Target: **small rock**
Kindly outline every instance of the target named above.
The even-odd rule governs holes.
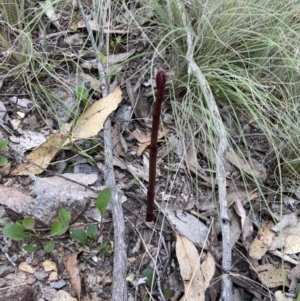
[[[44,287],[43,288],[43,292],[45,300],[49,301],[53,301],[57,293],[57,291],[55,289],[51,288],[48,286]]]
[[[102,285],[105,286],[110,286],[112,283],[112,278],[108,276],[105,276],[102,280]]]
[[[11,273],[10,270],[11,269],[7,266],[5,265],[1,265],[3,266],[0,266],[0,278],[2,278]]]
[[[8,292],[6,295],[2,296],[1,300],[15,300],[22,301],[35,300],[35,292],[33,288],[27,285],[28,286],[24,286],[17,289],[19,290]]]
[[[26,284],[30,285],[34,284],[37,280],[37,278],[33,275],[31,275],[27,278],[26,283]]]
[[[5,287],[7,285],[6,281],[2,278],[0,278],[0,287]]]
[[[50,285],[51,288],[60,289],[66,285],[66,282],[63,280],[58,280],[60,281],[51,282]]]
[[[58,292],[55,297],[52,301],[77,301],[77,299],[72,297],[70,294],[62,290],[58,291]]]
[[[47,273],[43,271],[38,271],[34,273],[34,275],[38,280],[42,280],[48,277],[48,273]]]
[[[35,252],[35,255],[39,258],[40,258],[44,257],[45,253],[44,250],[39,250]]]
[[[50,282],[55,281],[59,280],[58,279],[58,273],[56,272],[52,272],[49,276],[49,280]]]

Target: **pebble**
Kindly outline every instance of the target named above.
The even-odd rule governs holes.
[[[26,281],[27,284],[30,285],[34,284],[37,280],[37,279],[34,275],[30,275],[30,277],[29,275]]]
[[[51,288],[60,289],[66,285],[66,282],[63,280],[58,280],[60,281],[51,282],[50,285]]]
[[[7,285],[6,281],[2,278],[0,278],[0,287],[5,287]]]
[[[38,271],[34,273],[34,275],[38,280],[42,280],[48,277],[48,273],[47,273],[43,271]]]
[[[10,268],[8,266],[4,265],[3,265],[1,266],[0,267],[0,278],[4,278],[6,275],[10,274]]]
[[[105,286],[110,286],[112,283],[112,278],[108,276],[105,276],[102,280],[102,285]]]

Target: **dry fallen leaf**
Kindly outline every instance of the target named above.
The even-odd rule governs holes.
[[[186,237],[196,245],[202,248],[207,249],[207,243],[206,239],[208,234],[208,227],[198,219],[191,214],[184,212],[181,208],[174,206],[168,205],[166,206],[162,205],[161,207],[162,211],[166,216],[169,222],[175,227],[176,231],[182,235]]]
[[[288,269],[283,267],[284,266],[280,265],[277,267],[275,265],[271,264],[263,264],[265,265],[260,265],[252,268],[257,273],[258,277],[263,285],[265,285],[270,288],[274,288],[275,287],[284,285],[289,286],[290,282],[287,276],[289,273]]]
[[[283,253],[286,254],[296,254],[300,252],[300,239],[299,235],[297,235],[293,234],[286,237]]]
[[[129,133],[137,139],[139,143],[146,143],[151,141],[151,133],[148,133],[146,134],[140,131],[134,130],[136,131]],[[164,130],[159,129],[157,138],[158,140],[164,137],[164,136],[168,131],[168,129],[164,128]]]
[[[255,238],[250,247],[249,251],[249,255],[254,259],[255,259],[259,260],[269,249],[272,244],[275,234],[271,229],[272,228],[274,224],[271,222],[266,222],[259,231],[256,238]]]
[[[111,113],[116,110],[118,106],[121,101],[122,90],[118,87],[114,92],[94,103],[87,109],[83,115],[79,118],[75,128],[72,133],[72,139],[75,141],[89,138],[98,134],[98,133],[103,127],[104,122]]]
[[[67,137],[67,133],[66,128],[61,133],[57,133],[52,135],[48,140],[35,149],[25,158],[29,160],[42,167],[42,168],[46,168],[51,161],[56,155],[59,151],[60,144],[65,137]],[[43,172],[43,169],[31,164],[30,162],[26,162],[18,165],[11,173],[12,176],[18,175],[39,174]]]
[[[184,282],[185,290],[185,294],[180,301],[205,301],[205,281],[202,273],[200,267],[200,257],[196,248],[192,242],[186,238],[176,233],[176,254],[180,269],[180,273],[182,278]]]
[[[78,262],[77,259],[81,252],[75,252],[77,253],[72,253],[66,256],[63,261],[68,274],[70,279],[71,284],[78,298],[78,300],[80,300],[81,294],[81,285],[80,274],[78,266]]]
[[[150,146],[151,142],[147,142],[142,144],[138,147],[137,154],[137,156],[140,157],[143,153],[145,149],[149,146]],[[163,140],[158,140],[157,142],[159,143],[165,141]]]
[[[201,270],[205,280],[204,287],[205,291],[209,286],[210,282],[214,275],[216,266],[215,267],[215,262],[214,258],[210,252],[207,252],[206,257],[202,264],[201,265]]]
[[[263,181],[266,179],[267,173],[265,167],[256,160],[254,159],[247,161],[239,157],[239,155],[232,151],[230,152],[226,152],[226,159],[235,166],[239,169],[248,174]]]
[[[79,118],[77,123],[71,134],[70,139],[66,139],[68,137],[72,123],[65,124],[62,131],[51,136],[50,139],[31,152],[26,158],[27,159],[39,165],[45,169],[51,161],[57,154],[60,150],[60,146],[64,146],[69,144],[71,140],[75,141],[89,138],[96,135],[103,127],[103,125],[108,116],[116,109],[121,101],[121,89],[117,88],[114,92],[108,95],[108,96],[97,101]],[[27,162],[24,163],[20,164],[11,172],[11,175],[17,175],[40,174],[44,170]],[[67,140],[63,143],[63,139]]]
[[[235,201],[234,205],[235,213],[236,211],[237,215],[241,217],[241,226],[242,230],[243,230],[246,218],[246,212],[241,201],[241,200],[237,194],[235,198],[234,199],[234,203]]]
[[[113,148],[119,156],[124,157],[125,157],[125,152],[123,151],[121,137],[122,136],[121,131],[120,124],[116,122],[112,128],[111,134],[112,136],[112,140]]]

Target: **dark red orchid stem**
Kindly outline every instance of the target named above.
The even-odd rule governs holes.
[[[152,117],[153,115],[152,128],[150,149],[149,172],[149,183],[147,195],[147,206],[146,221],[150,223],[153,219],[154,202],[155,190],[156,168],[157,148],[157,144],[159,124],[161,112],[161,105],[164,99],[164,93],[166,81],[166,75],[164,69],[160,69],[157,73],[156,78],[156,85],[157,89],[156,100],[153,109]]]

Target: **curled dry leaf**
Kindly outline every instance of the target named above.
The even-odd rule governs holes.
[[[192,242],[186,238],[176,233],[176,254],[178,261],[180,269],[180,273],[182,278],[184,282],[185,290],[185,294],[181,300],[182,301],[205,301],[205,281],[202,273],[200,267],[200,257],[196,248]]]
[[[66,256],[63,260],[63,262],[64,264],[70,279],[71,284],[78,298],[78,300],[80,300],[81,294],[81,285],[80,274],[78,266],[78,262],[77,259],[79,255],[81,255],[82,252],[75,252],[77,253],[72,253]]]
[[[137,152],[137,156],[140,157],[143,153],[145,149],[149,146],[150,146],[151,142],[146,142],[148,143],[144,143],[139,146]],[[158,140],[158,144],[160,142],[163,142],[163,140]]]
[[[144,134],[143,132],[135,130],[134,132],[130,133],[133,136],[137,139],[139,143],[146,143],[150,142],[151,138],[151,133]],[[169,130],[165,128],[164,130],[160,129],[158,130],[158,134],[157,138],[158,140],[162,138],[163,138],[168,131]]]
[[[119,156],[125,157],[125,152],[123,151],[121,137],[122,134],[121,133],[120,124],[116,122],[112,128],[111,135],[112,133],[112,140],[113,148]]]
[[[237,214],[237,215],[241,217],[241,226],[242,230],[243,230],[246,218],[246,212],[241,201],[241,200],[237,194],[236,197],[234,199],[234,207],[235,211]]]

